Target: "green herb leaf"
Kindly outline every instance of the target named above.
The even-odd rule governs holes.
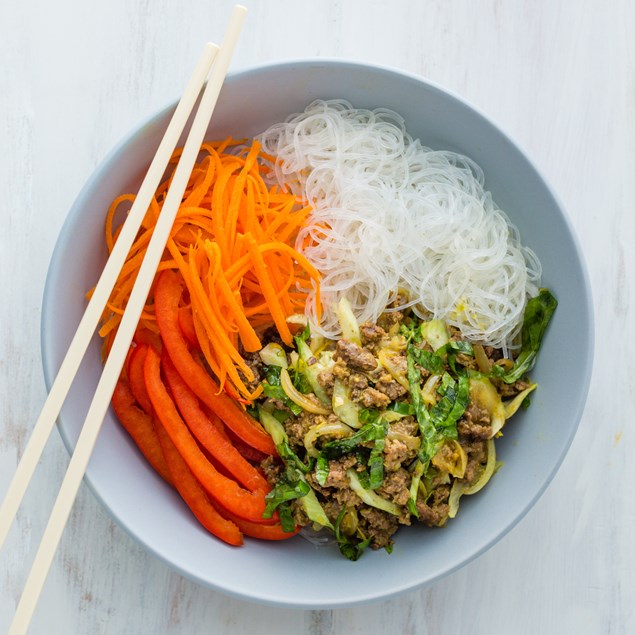
[[[406,338],[408,342],[413,341],[411,342],[419,343],[423,340],[418,322],[411,320],[407,323],[402,323],[399,328],[399,333]]]
[[[385,438],[381,438],[376,440],[370,454],[368,463],[369,475],[369,488],[374,490],[381,486],[384,480],[384,468],[383,453],[385,446]]]
[[[442,397],[432,409],[430,413],[433,423],[436,429],[441,431],[445,437],[456,439],[457,435],[456,423],[463,414],[469,402],[469,380],[467,374],[463,373],[458,376],[458,382],[451,377],[447,372],[442,377],[441,385],[438,390],[439,393]]]
[[[313,470],[313,461],[309,460],[308,464],[304,464],[297,455],[291,448],[287,440],[277,444],[276,448],[280,456],[288,466],[294,467],[304,474],[307,474]]]
[[[281,382],[280,377],[282,368],[279,366],[273,365],[269,365],[265,367],[265,379],[268,384],[272,386],[280,386]]]
[[[538,352],[543,338],[549,323],[558,303],[548,289],[541,288],[537,296],[529,300],[525,309],[521,334],[521,351],[511,371],[503,376],[503,382],[513,384],[531,370],[535,364]]]
[[[341,553],[348,559],[352,561],[358,560],[370,543],[370,538],[364,538],[360,540],[356,540],[355,537],[351,537],[347,536],[341,532],[341,526],[342,520],[347,510],[344,507],[339,514],[334,526],[334,532],[337,543]]]
[[[373,411],[369,410],[367,416],[371,419],[356,432],[351,436],[331,441],[325,444],[322,450],[323,455],[330,459],[338,458],[355,450],[358,446],[385,438],[388,428],[388,424],[383,419],[374,416]],[[362,415],[364,411],[360,411],[360,420],[363,420]]]
[[[391,411],[404,416],[410,415],[414,415],[415,411],[413,405],[409,403],[405,402],[393,402],[386,407],[386,411]]]
[[[380,417],[380,412],[376,409],[366,408],[362,408],[359,412],[359,421],[363,424],[372,423],[376,423]]]
[[[318,483],[322,486],[324,486],[327,480],[330,471],[329,466],[329,462],[327,458],[321,453],[318,456],[315,466],[315,477]]]
[[[295,529],[295,523],[293,519],[291,505],[287,502],[282,502],[277,508],[280,521],[283,531],[288,532],[293,532]]]
[[[294,386],[300,393],[305,394],[311,393],[313,389],[304,372],[300,372],[293,369],[289,369],[289,374],[291,378],[292,382]],[[299,368],[304,367],[304,363],[301,359],[298,364]]]
[[[462,353],[466,355],[473,356],[474,354],[473,346],[471,342],[464,340],[451,340],[443,347],[444,353]]]
[[[265,510],[263,514],[263,518],[271,518],[274,512],[282,503],[305,496],[310,491],[310,486],[302,480],[292,481],[283,477],[265,497],[266,503]]]
[[[437,354],[412,346],[410,351],[414,359],[421,367],[434,374],[441,374],[445,367],[445,361]]]
[[[438,446],[442,439],[440,435],[438,434],[431,416],[423,401],[421,393],[421,374],[415,360],[416,353],[412,352],[417,349],[410,343],[407,349],[407,375],[413,408],[418,422],[422,439],[419,451],[419,458],[425,465],[429,462],[436,452]]]
[[[371,490],[370,483],[370,476],[367,469],[360,471],[356,471],[356,474],[361,485],[365,490]]]

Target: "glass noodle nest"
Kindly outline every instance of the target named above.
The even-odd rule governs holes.
[[[457,153],[428,149],[406,132],[403,118],[393,111],[356,109],[345,100],[315,101],[305,111],[271,127],[258,137],[265,151],[277,158],[270,178],[302,197],[314,208],[295,245],[321,273],[321,295],[324,307],[321,323],[318,319],[315,292],[309,295],[306,311],[316,331],[332,339],[341,335],[335,309],[343,295],[348,299],[359,322],[375,321],[388,305],[394,302],[400,288],[408,299],[394,310],[410,306],[421,319],[433,316],[459,328],[465,337],[508,351],[516,350],[526,299],[536,295],[541,275],[541,266],[534,252],[520,243],[519,232],[485,189],[483,171],[474,161]]]

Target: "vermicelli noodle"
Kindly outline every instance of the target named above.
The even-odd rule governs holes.
[[[315,296],[309,295],[306,310],[316,329],[327,337],[337,338],[340,331],[335,309],[341,296],[347,297],[359,322],[374,321],[397,296],[398,290],[404,290],[415,313],[421,317],[435,316],[460,329],[465,337],[508,350],[514,348],[527,298],[536,294],[541,272],[540,263],[532,251],[521,244],[518,231],[484,188],[484,173],[471,159],[455,153],[428,149],[406,132],[403,119],[393,111],[355,109],[346,100],[314,101],[304,112],[270,128],[258,137],[265,150],[276,157],[273,178],[310,203],[314,210],[295,245],[321,273],[322,320],[318,324]]]

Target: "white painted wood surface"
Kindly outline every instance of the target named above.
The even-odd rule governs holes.
[[[597,342],[594,374],[586,411],[571,450],[547,493],[516,528],[481,558],[431,587],[383,603],[334,611],[281,610],[231,599],[190,582],[160,563],[113,523],[87,489],[82,487],[29,631],[34,634],[140,634],[403,633],[428,635],[533,633],[632,634],[635,617],[635,471],[632,409],[635,405],[635,304],[635,217],[631,208],[635,193],[635,4],[628,0],[253,0],[232,68],[296,57],[342,57],[398,67],[427,77],[465,96],[502,126],[529,153],[565,203],[587,259],[596,305]],[[40,307],[46,272],[57,234],[80,187],[104,155],[133,125],[177,96],[204,41],[221,36],[233,1],[95,0],[0,0],[0,276],[0,495],[5,490],[45,396],[39,348]],[[55,431],[0,559],[0,631],[5,633],[69,457]]]

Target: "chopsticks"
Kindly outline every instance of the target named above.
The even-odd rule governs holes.
[[[246,7],[235,5],[220,47],[210,43],[206,46],[172,118],[80,323],[43,407],[0,509],[0,548],[5,539],[50,433],[71,385],[144,216],[211,69],[183,150],[133,289],[100,378],[26,583],[8,635],[20,635],[26,633],[75,498],[85,472],[158,266],[220,92],[246,12]]]

